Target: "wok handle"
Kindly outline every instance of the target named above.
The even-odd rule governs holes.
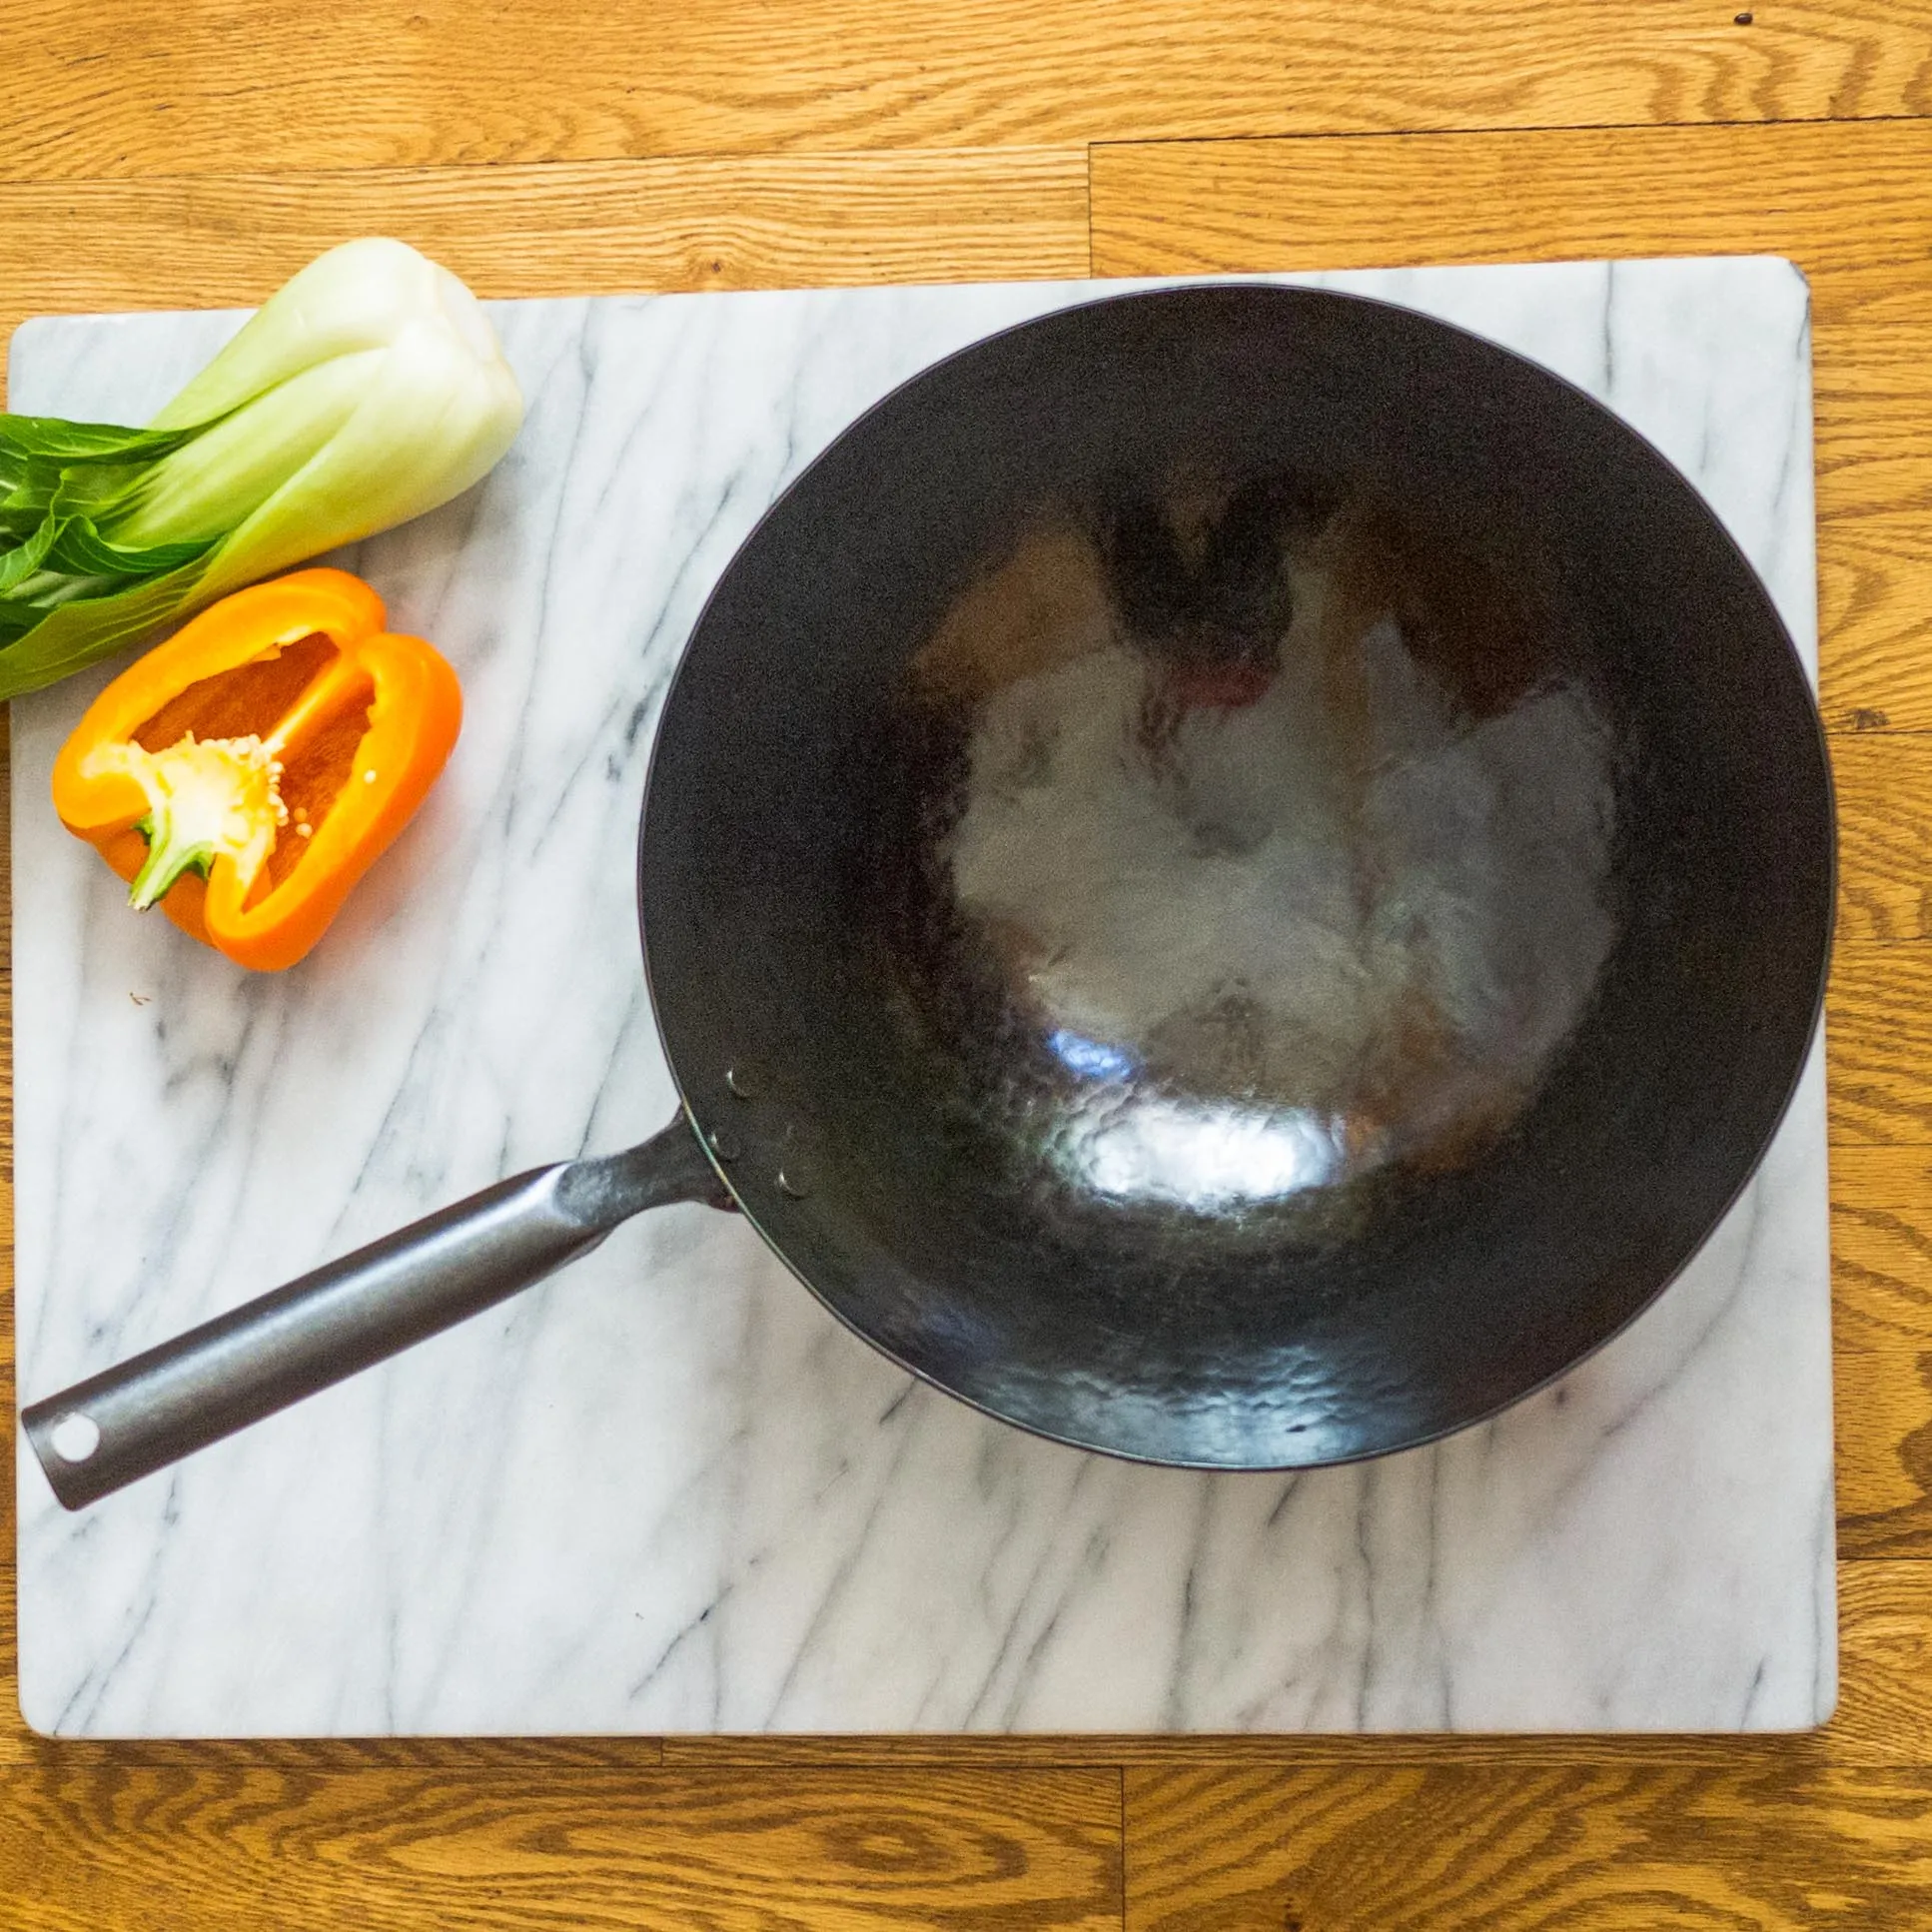
[[[644,1209],[684,1200],[728,1208],[732,1201],[682,1112],[656,1137],[623,1153],[544,1167],[503,1181],[21,1412],[22,1425],[60,1503],[75,1510],[500,1302],[597,1246],[613,1228]]]

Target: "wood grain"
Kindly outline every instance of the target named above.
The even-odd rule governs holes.
[[[0,1773],[0,1870],[12,1878],[6,1925],[48,1932],[99,1932],[137,1900],[145,1932],[260,1932],[268,1926],[522,1928],[672,1927],[698,1932],[890,1932],[902,1927],[1097,1932],[1120,1924],[1119,1783],[1115,1771],[1013,1772],[935,1769],[914,1781],[860,1771],[825,1771],[789,1778],[781,1790],[740,1778],[608,1768],[553,1767],[541,1780],[474,1767],[459,1776],[373,1766],[353,1776],[316,1775],[258,1756],[213,1753],[191,1766],[118,1761],[97,1752]]]
[[[1830,753],[1838,801],[1840,869],[1839,930],[1845,939],[1920,943],[1932,938],[1932,734],[1876,729],[1835,734]],[[1932,663],[1932,639],[1913,654]]]
[[[1854,1147],[1836,1153],[1831,1187],[1839,1547],[1849,1557],[1932,1556],[1932,1152],[1917,1149]]]
[[[1932,211],[1923,192],[1932,121],[1870,124],[1574,129],[1296,142],[1240,140],[1097,146],[1092,157],[1093,248],[1096,273],[1179,274],[1261,269],[1763,252],[1793,255],[1809,272],[1887,265],[1918,283]],[[1870,320],[1911,326],[1917,307],[1887,308],[1896,287],[1880,282],[1859,290],[1857,308],[1879,310]],[[1847,368],[1848,381],[1872,374]]]
[[[1841,1762],[1909,1764],[1932,1772],[1932,1562],[1867,1558],[1839,1564],[1839,1601],[1841,1696],[1839,1709],[1825,1738],[1831,1758]]]
[[[1834,1340],[1839,1547],[1844,1556],[1932,1555],[1932,1189],[1922,1178],[1911,1194],[1847,1193],[1845,1178],[1833,1182]],[[1864,1162],[1852,1157],[1839,1162],[1840,1173],[1856,1186]]]
[[[1088,261],[1085,153],[1021,151],[760,157],[519,168],[375,171],[355,174],[0,185],[0,331],[34,313],[256,304],[320,250],[362,234],[392,233],[424,249],[487,296],[731,288],[1084,275]]]
[[[1126,1775],[1129,1932],[1645,1932],[1667,1927],[1684,1932],[1906,1932],[1932,1921],[1932,1771],[1836,1770],[1796,1777],[1743,1755],[1733,1765],[1690,1768],[1440,1765],[1366,1768],[1129,1770]]]
[[[339,0],[324,8],[277,0],[125,0],[108,15],[62,0],[8,0],[0,78],[0,165],[12,179],[574,160],[809,147],[1044,145],[1214,135],[1322,134],[1358,130],[1752,121],[1921,114],[1932,108],[1932,10],[1925,0],[1772,0],[1739,27],[1733,0],[1487,0],[1477,7],[1418,7],[1395,0],[933,0],[914,8],[886,0],[502,0],[485,8],[458,0]]]
[[[1845,1149],[1833,1165],[1830,1183],[1837,1348],[1903,1354],[1916,1346],[1932,1348],[1932,1150],[1906,1147]]]
[[[1926,543],[1927,507],[1910,502],[1835,515],[1823,536],[1820,583],[1821,632],[1829,642],[1824,693],[1827,724],[1832,730],[1877,733],[1932,732],[1932,546]],[[1923,496],[1908,477],[1906,494]]]
[[[1828,1108],[1833,1147],[1841,1164],[1857,1147],[1932,1145],[1932,947],[1868,942],[1847,935],[1836,946],[1827,998]]]

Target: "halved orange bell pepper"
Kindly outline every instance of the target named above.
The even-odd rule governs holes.
[[[61,820],[133,884],[133,905],[159,904],[179,927],[246,967],[270,971],[291,965],[315,946],[354,885],[408,822],[451,754],[461,723],[462,698],[454,669],[427,641],[385,631],[385,602],[369,585],[339,569],[311,568],[239,591],[214,604],[116,678],[92,704],[54,762],[52,796]]]

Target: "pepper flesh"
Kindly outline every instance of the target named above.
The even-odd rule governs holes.
[[[319,940],[356,882],[408,822],[447,760],[461,724],[461,696],[455,673],[428,642],[386,631],[383,599],[348,572],[317,567],[246,589],[215,604],[116,678],[97,698],[55,760],[55,808],[70,831],[94,844],[120,876],[134,882],[133,903],[157,903],[178,926],[246,967],[269,971],[294,964]]]

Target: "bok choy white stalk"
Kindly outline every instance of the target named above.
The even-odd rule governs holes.
[[[0,699],[47,685],[248,582],[433,509],[482,479],[507,450],[522,419],[522,395],[480,304],[460,280],[400,242],[369,238],[330,250],[289,281],[145,430],[0,415]]]

